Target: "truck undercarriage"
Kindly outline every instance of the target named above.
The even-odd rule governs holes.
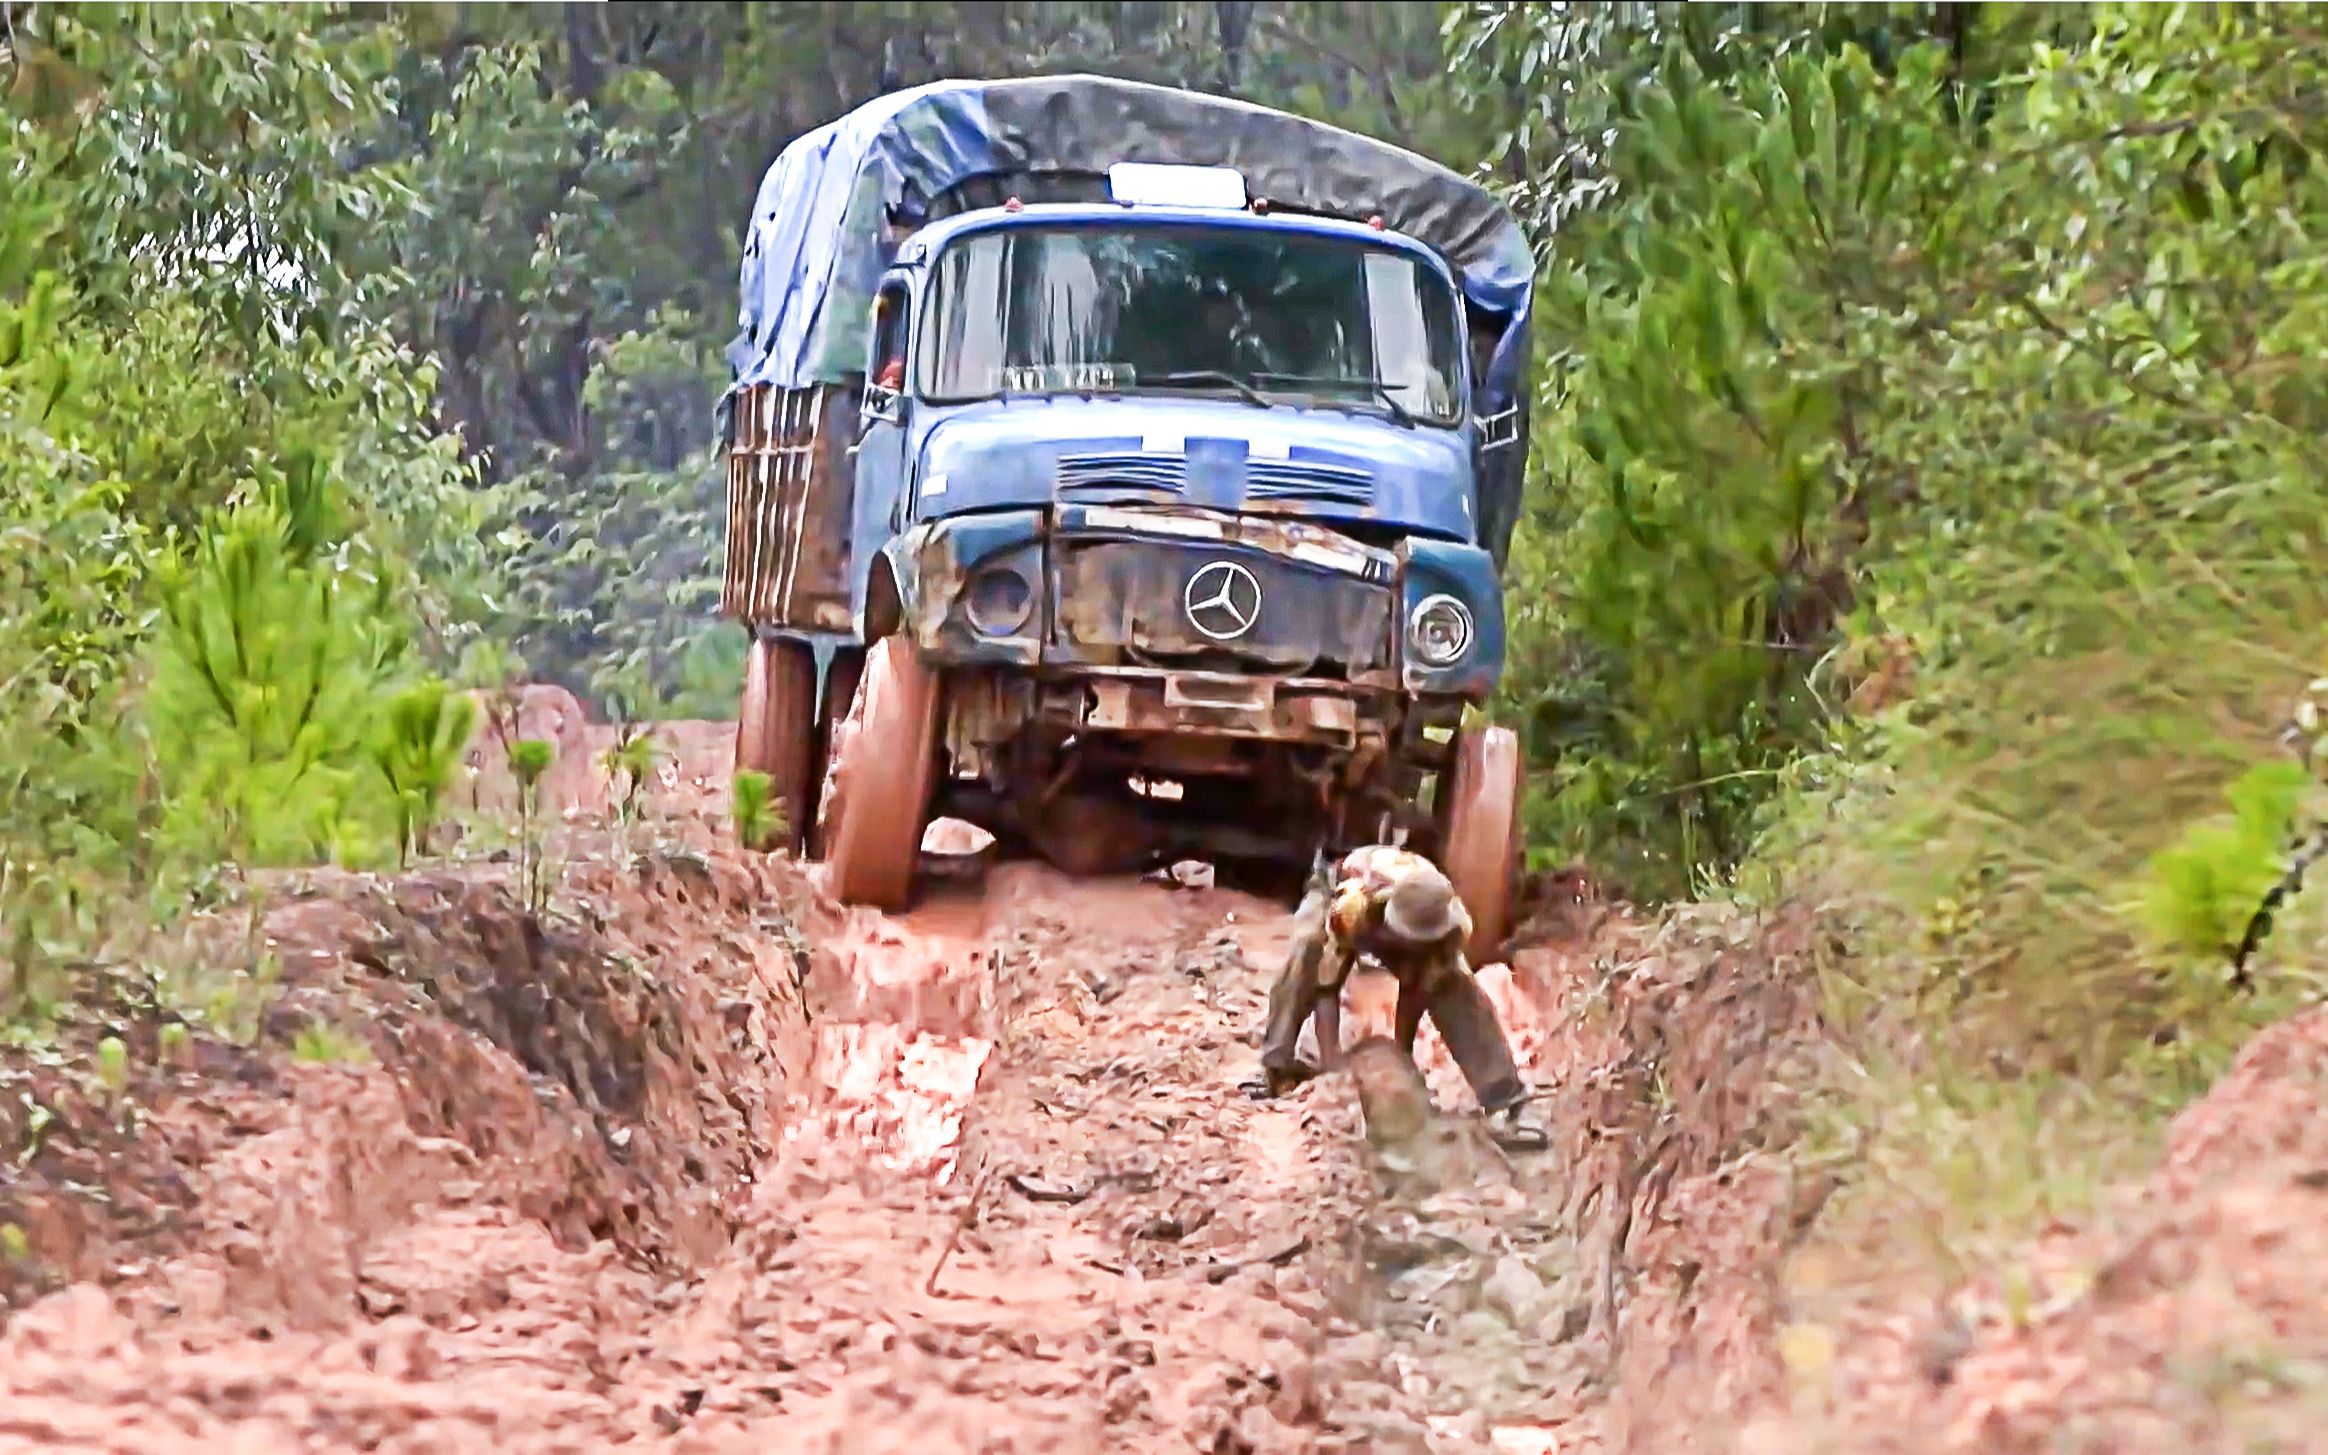
[[[1189,855],[1303,866],[1318,849],[1370,839],[1429,835],[1429,820],[1417,803],[1427,775],[1448,764],[1460,701],[1403,706],[1392,693],[1354,691],[1342,681],[1144,668],[1092,668],[1068,674],[999,669],[949,675],[945,743],[953,774],[939,787],[939,810],[1024,841],[1050,859],[1089,872],[1130,869],[1156,857]]]

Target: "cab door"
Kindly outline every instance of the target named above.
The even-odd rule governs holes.
[[[885,280],[876,295],[870,349],[853,453],[854,463],[856,560],[870,564],[883,545],[904,526],[910,497],[907,464],[912,402],[906,373],[913,294],[908,278],[894,274]]]

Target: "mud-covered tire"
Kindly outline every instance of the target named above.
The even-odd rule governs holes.
[[[1516,734],[1509,728],[1480,726],[1462,732],[1450,767],[1440,782],[1437,809],[1441,838],[1441,865],[1470,914],[1474,931],[1465,951],[1473,966],[1488,962],[1500,954],[1511,929],[1510,916],[1519,855],[1520,750]]]
[[[756,638],[749,648],[740,702],[734,768],[768,774],[771,801],[784,816],[785,828],[775,845],[797,852],[806,841],[805,828],[813,820],[819,772],[817,757],[818,724],[816,663],[813,648],[793,640]]]
[[[906,637],[890,637],[871,648],[852,704],[832,743],[820,828],[832,893],[843,903],[895,910],[906,905],[935,784],[943,703],[941,680]]]

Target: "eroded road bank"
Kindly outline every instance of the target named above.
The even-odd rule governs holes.
[[[493,868],[382,880],[327,875],[277,887],[266,924],[287,987],[270,1013],[282,1039],[343,1050],[307,1060],[202,1044],[188,1063],[130,1006],[116,1009],[139,1071],[118,1099],[65,1081],[36,1088],[67,1131],[41,1158],[84,1152],[78,1175],[114,1184],[137,1216],[62,1212],[76,1172],[11,1188],[8,1214],[35,1227],[59,1287],[13,1315],[0,1339],[0,1450],[589,1450],[632,1441],[681,1450],[1544,1449],[1548,1437],[1518,1429],[1555,1383],[1518,1351],[1560,1320],[1557,1269],[1512,1238],[1526,1199],[1503,1173],[1444,1194],[1427,1210],[1379,1198],[1353,1089],[1340,1077],[1269,1104],[1239,1094],[1286,923],[1280,908],[1225,891],[1082,882],[1017,864],[898,919],[835,912],[792,865],[728,855],[704,842],[572,870],[544,927],[516,912]]]

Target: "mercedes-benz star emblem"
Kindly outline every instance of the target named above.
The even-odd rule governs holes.
[[[1230,641],[1247,634],[1257,622],[1263,597],[1257,579],[1249,569],[1232,561],[1214,561],[1198,569],[1189,579],[1184,591],[1184,608],[1191,625],[1204,636],[1217,641]]]

